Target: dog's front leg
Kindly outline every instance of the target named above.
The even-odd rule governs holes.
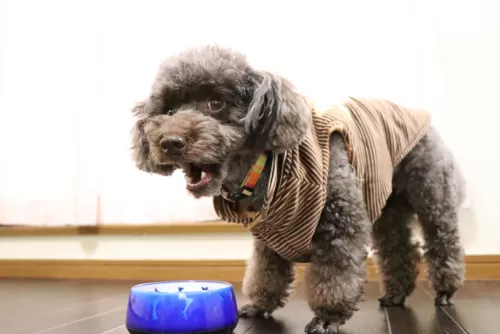
[[[362,296],[367,275],[365,265],[367,254],[366,247],[369,243],[371,225],[368,219],[361,192],[356,185],[356,178],[354,172],[349,164],[344,145],[340,136],[334,135],[331,141],[331,155],[328,199],[319,224],[313,239],[313,255],[305,276],[307,302],[315,316],[306,327],[306,333],[336,333],[339,327],[352,317]]]
[[[243,283],[243,292],[252,302],[240,308],[239,312],[241,317],[253,317],[269,315],[276,309],[283,306],[290,294],[291,285],[294,281],[295,275],[294,267],[292,263],[284,259],[258,239],[254,238],[254,247],[252,256],[248,263]]]

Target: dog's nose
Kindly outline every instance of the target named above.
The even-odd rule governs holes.
[[[168,136],[161,139],[160,144],[161,147],[167,155],[176,155],[181,154],[186,145],[185,139],[181,137],[177,136]]]

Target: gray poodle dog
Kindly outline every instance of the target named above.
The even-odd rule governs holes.
[[[339,327],[352,317],[362,296],[367,274],[365,265],[368,247],[373,246],[385,293],[380,299],[381,306],[401,306],[414,289],[420,258],[418,246],[411,241],[413,217],[418,216],[425,242],[425,257],[430,282],[436,293],[435,304],[451,305],[451,298],[464,281],[463,249],[460,243],[458,224],[458,210],[464,195],[464,183],[455,159],[435,128],[431,127],[392,170],[392,190],[378,218],[371,222],[342,134],[332,133],[329,143],[330,152],[326,200],[311,240],[311,251],[305,276],[306,298],[315,317],[304,327],[307,333],[336,333]],[[300,94],[288,80],[276,74],[252,68],[242,53],[219,46],[208,45],[186,50],[165,60],[160,66],[149,97],[132,108],[137,121],[132,129],[133,157],[138,168],[143,171],[168,176],[180,168],[186,175],[187,190],[196,198],[221,195],[221,187],[236,192],[261,151],[279,155],[300,145],[312,127],[311,106],[306,98]],[[252,302],[240,308],[240,317],[266,316],[286,304],[295,279],[294,262],[283,257],[259,238],[254,238],[254,249],[245,274],[242,290]],[[264,205],[271,168],[267,163],[251,196],[241,199],[244,208],[257,211]]]

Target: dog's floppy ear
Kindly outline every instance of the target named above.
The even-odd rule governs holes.
[[[148,101],[145,100],[138,103],[132,108],[132,113],[137,118],[131,130],[132,144],[131,148],[132,152],[132,157],[138,169],[150,173],[156,173],[167,176],[171,175],[175,169],[175,166],[161,165],[156,165],[150,157],[150,149],[144,129],[149,113],[147,109],[152,107],[148,105]]]
[[[276,152],[282,152],[292,148],[300,144],[309,130],[312,124],[311,117],[311,109],[305,98],[297,92],[291,82],[280,76],[272,73],[260,71],[255,71],[250,75],[252,83],[252,97],[245,120],[245,127],[250,136],[251,145],[258,150],[270,150]]]

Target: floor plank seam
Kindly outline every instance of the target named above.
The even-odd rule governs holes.
[[[242,333],[244,334],[249,333],[252,328],[256,326],[255,322],[254,324],[253,324]]]
[[[439,306],[440,308],[451,321],[466,334],[470,334],[467,329],[458,322],[443,306]],[[432,300],[433,297],[431,293],[426,289],[421,287],[419,287],[419,289],[429,296]]]
[[[99,334],[107,334],[117,331],[115,330],[121,329],[125,327],[124,325],[121,325],[117,327],[107,331],[106,331]]]
[[[111,300],[116,298],[117,299],[122,296],[123,296],[123,292],[119,294],[114,295],[107,297],[105,297],[88,302],[75,306],[63,308],[48,312],[48,313],[45,314],[48,316],[56,315],[65,312],[70,311],[76,308],[84,306],[88,306],[99,303],[104,301]]]
[[[70,322],[44,329],[40,331],[33,333],[34,334],[40,334],[49,332],[58,329],[78,323],[87,320],[104,315],[114,312],[122,310],[123,310],[127,307],[120,307],[114,309],[103,312],[87,317],[83,318]]]
[[[392,334],[392,330],[390,320],[389,315],[387,311],[387,308],[383,307],[386,320],[388,330],[388,334]]]
[[[456,324],[464,333],[469,334],[470,334],[467,329],[463,326],[451,315],[449,313],[445,308],[446,307],[440,306],[440,309]]]

